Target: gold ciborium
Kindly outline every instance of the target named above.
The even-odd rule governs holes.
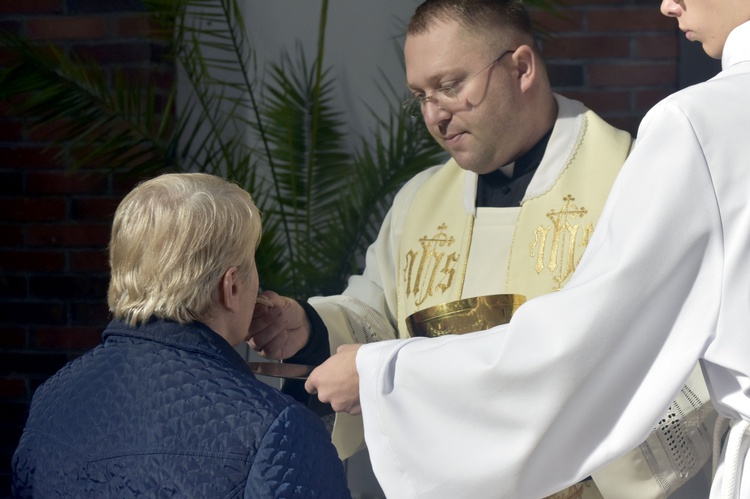
[[[414,313],[407,317],[406,322],[407,328],[411,336],[420,336],[435,337],[450,334],[462,334],[486,329],[509,322],[513,314],[526,300],[525,296],[516,294],[496,294],[462,299],[430,307]]]

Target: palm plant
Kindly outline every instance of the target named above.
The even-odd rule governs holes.
[[[73,151],[72,168],[97,164],[147,175],[160,171],[202,171],[221,175],[244,186],[254,197],[264,216],[264,234],[257,256],[262,287],[300,298],[341,291],[349,274],[358,271],[365,248],[373,240],[389,203],[389,196],[412,174],[438,162],[441,151],[421,125],[402,114],[397,106],[389,111],[389,117],[377,121],[378,132],[369,143],[362,139],[354,152],[346,151],[346,127],[341,114],[332,105],[335,83],[322,64],[328,3],[323,0],[316,57],[309,65],[301,48],[296,59],[286,55],[271,66],[268,81],[258,81],[255,57],[242,16],[240,0],[145,0],[149,11],[193,91],[187,101],[177,106],[176,85],[159,99],[152,85],[137,85],[117,70],[112,84],[96,64],[50,47],[41,52],[17,36],[4,35],[4,42],[17,56],[16,62],[0,72],[0,99],[16,101],[12,111],[33,120],[37,127],[55,125],[57,141]]]
[[[262,287],[297,298],[340,292],[348,276],[360,270],[365,247],[374,239],[395,190],[417,172],[442,160],[442,152],[419,121],[411,120],[397,105],[387,111],[385,118],[376,117],[376,129],[369,140],[360,139],[354,153],[347,150],[346,122],[332,104],[336,83],[325,68],[323,58],[329,0],[321,0],[316,56],[309,64],[301,47],[296,58],[286,55],[271,65],[267,81],[259,80],[254,51],[241,12],[242,0],[143,0],[158,27],[156,35],[162,39],[192,90],[187,101],[178,105],[176,84],[160,96],[152,83],[135,83],[121,71],[116,71],[111,82],[96,64],[48,46],[42,52],[17,36],[4,34],[2,42],[17,56],[15,62],[0,72],[0,100],[14,102],[11,111],[34,121],[37,127],[55,125],[57,143],[64,144],[73,168],[95,165],[142,174],[164,171],[202,171],[222,175],[249,190],[264,215],[264,235],[256,255]],[[381,91],[394,103],[404,96],[389,85]],[[149,78],[159,75],[156,67]],[[544,5],[551,0],[536,0]]]

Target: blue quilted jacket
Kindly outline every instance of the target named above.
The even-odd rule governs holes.
[[[238,353],[224,339],[201,323],[184,326],[168,321],[154,321],[135,329],[114,320],[103,334],[104,343],[64,367],[37,390],[33,399],[27,424],[13,458],[13,492],[15,497],[173,497],[206,498],[240,497],[253,498],[350,498],[343,468],[322,422],[311,411],[256,379]]]

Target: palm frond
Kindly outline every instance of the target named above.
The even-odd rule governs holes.
[[[2,33],[0,40],[17,59],[0,72],[0,100],[14,103],[11,110],[41,126],[57,128],[56,144],[63,144],[75,159],[74,166],[117,168],[142,173],[168,170],[210,172],[235,181],[251,193],[263,216],[263,235],[256,257],[262,287],[298,298],[341,292],[350,274],[361,271],[365,249],[375,238],[396,190],[416,173],[444,160],[445,155],[421,122],[406,116],[397,104],[383,114],[371,109],[376,128],[351,151],[344,115],[335,107],[336,82],[323,62],[328,1],[322,0],[318,39],[314,57],[308,58],[298,42],[294,59],[285,53],[261,76],[243,17],[241,0],[144,0],[156,25],[155,35],[166,45],[166,52],[191,90],[189,97],[178,99],[176,84],[162,95],[155,85],[131,82],[124,72],[115,71],[112,80],[94,63],[47,46],[42,51],[17,36]],[[380,91],[389,102],[400,103],[404,96],[388,84]],[[534,0],[534,4],[551,4],[558,0]]]
[[[116,164],[123,169],[136,169],[147,172],[168,168],[172,163],[173,137],[172,114],[174,103],[174,94],[170,92],[161,105],[157,103],[154,85],[143,86],[124,83],[129,80],[122,71],[114,71],[114,92],[103,70],[92,62],[65,53],[53,46],[42,49],[33,46],[17,35],[2,32],[0,43],[9,48],[15,56],[14,61],[0,72],[0,100],[12,102],[11,111],[30,120],[33,128],[55,126],[54,143],[67,144],[77,153],[72,156],[72,168]]]

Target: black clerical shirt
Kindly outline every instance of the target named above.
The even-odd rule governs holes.
[[[515,160],[513,175],[509,177],[498,169],[486,174],[478,175],[476,202],[476,207],[518,207],[532,178],[544,155],[552,130],[546,133],[544,137],[527,152]]]

